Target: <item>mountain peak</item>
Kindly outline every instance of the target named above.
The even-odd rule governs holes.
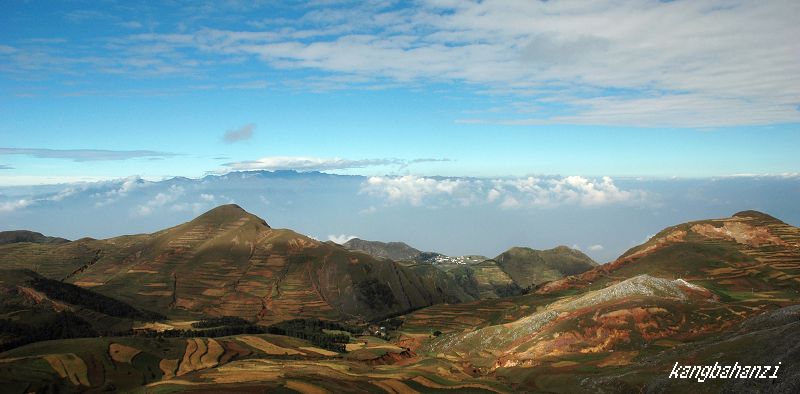
[[[204,213],[193,220],[192,222],[208,222],[220,225],[226,224],[244,218],[251,218],[256,220],[264,226],[269,227],[269,225],[261,218],[248,212],[236,204],[224,204],[216,207]]]
[[[750,218],[763,220],[781,223],[784,223],[778,219],[767,214],[759,211],[753,210],[747,210],[738,212],[733,215],[733,217]]]

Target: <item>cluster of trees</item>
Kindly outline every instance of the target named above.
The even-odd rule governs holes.
[[[35,289],[45,294],[50,298],[65,302],[70,304],[77,305],[111,316],[123,318],[137,319],[154,321],[166,319],[163,315],[154,312],[138,310],[130,305],[118,300],[87,290],[75,285],[51,279],[38,277],[33,279],[29,283]]]
[[[321,348],[339,352],[345,352],[345,344],[349,342],[351,335],[326,333],[322,330],[331,330],[352,333],[358,333],[360,329],[334,322],[316,319],[297,319],[286,321],[267,327],[257,325],[236,317],[221,317],[204,319],[192,325],[194,329],[173,329],[160,332],[152,331],[137,332],[136,335],[148,337],[218,337],[245,334],[262,334],[267,333],[271,334],[289,336],[306,340]]]
[[[190,324],[194,328],[198,328],[202,329],[215,327],[228,326],[235,326],[248,325],[252,323],[242,318],[233,316],[221,316],[223,317],[204,318],[197,322]]]
[[[359,291],[359,298],[369,306],[373,310],[381,309],[388,306],[392,306],[397,304],[397,301],[391,288],[386,284],[376,279],[372,278],[358,283],[357,288]]]
[[[346,334],[337,334],[327,333],[322,330],[339,331],[353,333],[359,333],[359,328],[348,326],[335,322],[317,319],[295,319],[284,321],[268,327],[269,333],[294,337],[307,340],[316,346],[326,349],[338,352],[345,352],[346,346],[350,339],[350,335]]]
[[[8,338],[7,340],[0,342],[0,352],[30,343],[47,340],[90,337],[95,337],[99,335],[88,322],[71,312],[66,311],[64,312],[56,313],[38,320],[33,324],[19,322],[10,320],[0,319],[0,336]]]
[[[248,323],[245,325],[219,326],[211,328],[194,330],[192,329],[172,329],[159,332],[150,330],[144,331],[136,331],[134,335],[154,338],[157,337],[166,337],[170,338],[179,337],[189,338],[198,337],[219,337],[246,334],[263,334],[269,332],[267,328],[253,324]]]

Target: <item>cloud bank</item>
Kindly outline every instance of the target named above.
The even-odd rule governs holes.
[[[505,209],[529,208],[534,207],[543,208],[567,205],[576,205],[588,207],[622,203],[627,204],[646,204],[646,192],[639,190],[623,190],[616,186],[612,178],[591,179],[580,176],[558,177],[535,177],[503,179],[421,177],[409,175],[398,177],[369,177],[362,186],[361,193],[382,198],[389,204],[409,204],[413,206],[424,206],[456,205],[467,206],[481,204],[496,205]]]

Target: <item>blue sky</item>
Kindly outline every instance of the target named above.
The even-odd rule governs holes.
[[[323,239],[354,235],[386,241],[408,240],[420,247],[450,253],[496,253],[517,244],[541,247],[575,244],[605,262],[661,228],[684,220],[723,216],[745,209],[762,209],[794,224],[800,223],[796,202],[800,197],[800,55],[800,2],[794,1],[492,1],[223,1],[205,2],[173,1],[0,1],[0,229],[27,228],[74,238],[84,235],[103,237],[173,225],[221,202],[238,202],[271,221]],[[321,171],[350,178],[300,177],[288,184],[265,175],[248,186],[221,178],[211,188],[203,177],[257,170]],[[118,226],[74,217],[125,217]]]
[[[321,2],[222,1],[218,2],[7,2],[0,4],[0,169],[0,185],[118,178],[137,174],[154,180],[177,175],[193,177],[245,168],[271,169],[296,167],[341,173],[374,175],[517,176],[543,174],[600,176],[699,177],[741,174],[797,173],[800,164],[795,151],[800,142],[800,52],[797,1],[686,2],[645,1],[576,3],[515,1]],[[235,141],[224,140],[226,131],[250,130]],[[296,158],[312,158],[318,169]]]

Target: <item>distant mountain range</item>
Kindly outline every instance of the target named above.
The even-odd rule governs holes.
[[[459,392],[796,392],[800,380],[800,229],[758,211],[743,211],[727,218],[696,221],[670,226],[609,264],[598,265],[581,252],[562,246],[547,250],[514,247],[492,259],[459,262],[425,261],[423,253],[405,244],[356,241],[344,246],[372,253],[378,257],[276,228],[235,205],[222,205],[184,224],[156,232],[98,240],[87,238],[62,243],[17,241],[0,246],[0,364],[0,379],[10,391],[74,391],[97,390],[181,391],[410,392],[444,391]],[[675,365],[781,365],[777,379],[667,379]]]

